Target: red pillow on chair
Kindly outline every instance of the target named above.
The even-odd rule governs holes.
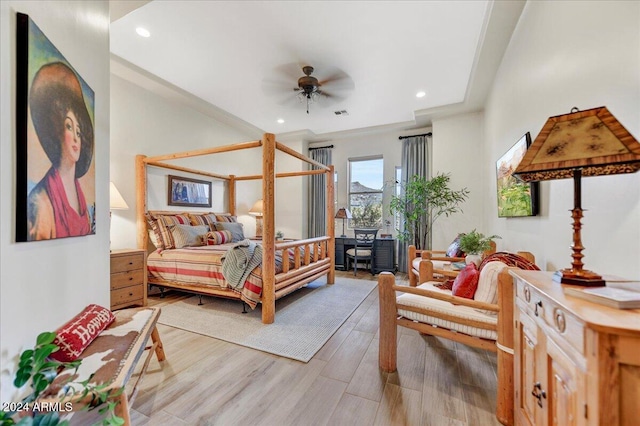
[[[459,274],[455,279],[452,288],[452,294],[455,296],[473,299],[475,293],[478,285],[479,276],[479,272],[475,264],[471,263],[461,270]]]
[[[68,362],[76,360],[95,338],[108,326],[116,319],[113,313],[108,309],[95,304],[91,304],[60,328],[56,332],[56,337],[53,343],[60,348],[51,354],[51,358],[63,362]]]

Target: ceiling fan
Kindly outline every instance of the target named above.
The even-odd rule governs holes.
[[[318,101],[323,100],[340,101],[345,99],[348,91],[353,90],[354,86],[353,81],[345,72],[334,67],[323,67],[321,69],[327,77],[320,80],[312,75],[315,71],[314,67],[307,65],[302,67],[303,76],[299,77],[297,81],[297,86],[292,89],[297,94],[294,98],[289,95],[281,96],[289,90],[294,71],[291,66],[292,64],[288,64],[275,69],[281,75],[276,79],[265,79],[263,82],[263,89],[270,94],[282,97],[281,98],[280,104],[288,103],[291,99],[297,99],[301,102],[306,102],[307,114],[309,113],[309,104]],[[297,71],[298,76],[301,71]]]

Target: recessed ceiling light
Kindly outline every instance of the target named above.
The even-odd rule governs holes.
[[[286,121],[285,120],[281,118],[279,118],[278,120],[277,118],[277,123],[282,124]]]
[[[136,28],[136,33],[142,37],[148,38],[149,36],[150,38],[150,32],[146,29],[141,27],[137,27],[139,28]]]
[[[421,98],[425,96],[426,94],[426,92],[422,91],[420,91],[416,93],[416,97],[419,98]]]

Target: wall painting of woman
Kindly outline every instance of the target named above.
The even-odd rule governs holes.
[[[95,234],[95,175],[94,142],[95,103],[94,92],[78,74],[65,58],[27,15],[17,13],[17,44],[17,180],[16,241],[30,241],[61,238]]]

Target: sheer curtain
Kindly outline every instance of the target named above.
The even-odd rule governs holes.
[[[326,214],[326,173],[309,176],[308,215],[308,233],[310,238],[326,235],[326,225],[327,221]],[[325,147],[323,148],[310,148],[310,158],[323,164],[328,165],[332,164],[332,148]],[[312,166],[312,169],[319,169],[315,166]]]
[[[415,175],[427,178],[430,174],[429,167],[431,144],[432,139],[431,135],[421,135],[405,138],[402,142],[401,173],[401,180],[404,185],[411,177]],[[409,241],[403,241],[399,240],[398,255],[398,270],[402,272],[407,272],[407,258]],[[400,219],[400,230],[404,231],[404,221],[402,217]],[[430,249],[431,243],[429,236],[428,247],[423,247],[423,249]],[[426,218],[424,218],[423,223],[426,223]],[[425,232],[422,228],[419,232]]]

